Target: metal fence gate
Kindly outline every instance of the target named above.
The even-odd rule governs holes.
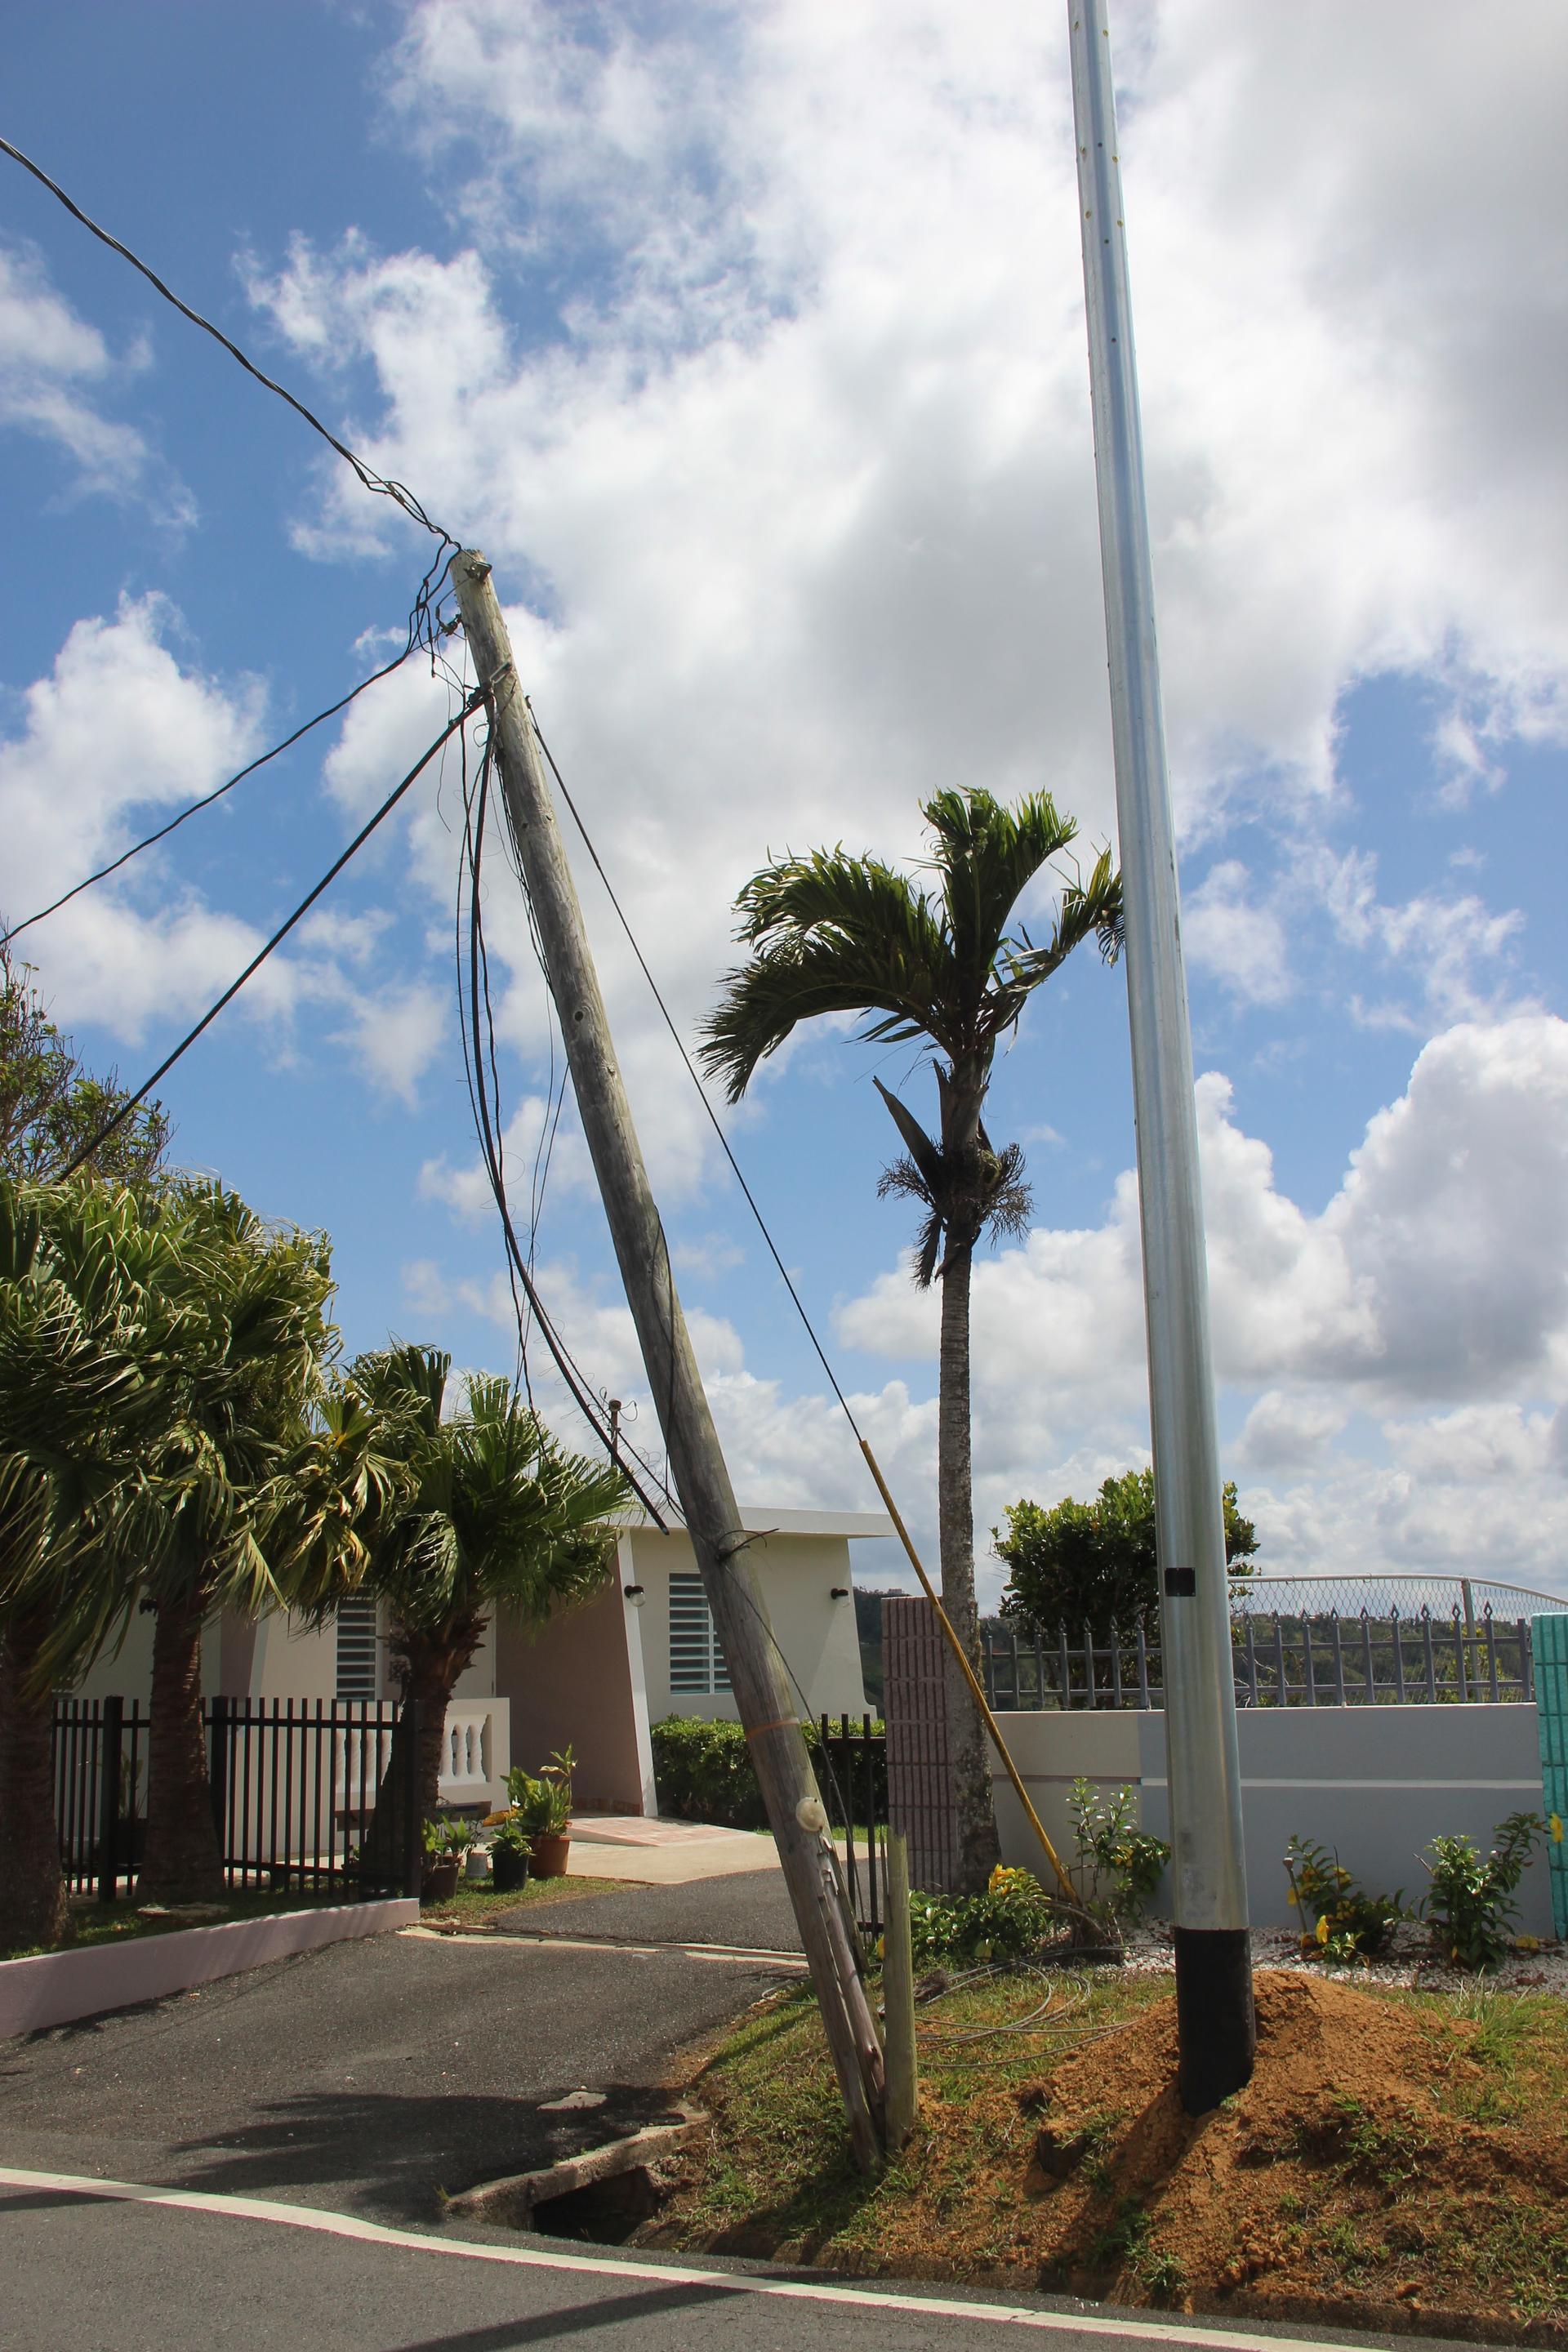
[[[1468,1619],[1457,1607],[1449,1617],[1430,1612],[1341,1615],[1333,1610],[1306,1616],[1249,1612],[1232,1620],[1232,1667],[1237,1705],[1255,1707],[1514,1702],[1534,1697],[1531,1620],[1495,1618],[1489,1608]],[[1046,1708],[1161,1708],[1164,1703],[1158,1627],[1140,1619],[1126,1629],[1057,1626],[1050,1631],[1023,1620],[990,1619],[980,1629],[986,1697],[998,1712]]]
[[[344,1900],[418,1892],[423,1861],[417,1791],[418,1711],[414,1701],[288,1701],[217,1697],[202,1706],[213,1813],[226,1885],[231,1892],[339,1894]],[[100,1699],[61,1698],[55,1703],[53,1731],[55,1812],[68,1887],[111,1903],[133,1892],[145,1845],[150,1716],[142,1702],[110,1696]]]

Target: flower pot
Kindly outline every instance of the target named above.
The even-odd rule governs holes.
[[[529,1874],[529,1854],[520,1847],[506,1846],[497,1843],[491,1850],[491,1880],[496,1892],[517,1891],[526,1884]]]
[[[450,1901],[456,1895],[462,1862],[460,1857],[455,1856],[447,1859],[427,1862],[424,1868],[421,1889],[421,1901],[425,1903]]]
[[[565,1875],[570,1842],[569,1832],[536,1835],[531,1842],[529,1862],[531,1874],[537,1879],[553,1879]]]

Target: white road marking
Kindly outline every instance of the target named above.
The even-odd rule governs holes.
[[[491,1930],[450,1932],[418,1925],[397,1930],[401,1937],[464,1947],[556,1948],[563,1949],[614,1952],[626,1958],[650,1958],[671,1952],[694,1958],[805,1970],[809,1965],[801,1955],[758,1948],[671,1942],[638,1945],[608,1939],[572,1938],[545,1931],[508,1933]]]
[[[1237,2330],[1156,2323],[1130,2316],[1113,2318],[744,2274],[678,2264],[602,2259],[539,2249],[499,2247],[426,2235],[318,2209],[242,2197],[166,2189],[94,2178],[0,2168],[0,2187],[43,2190],[274,2223],[347,2239],[453,2258],[658,2285],[689,2284],[730,2293],[964,2319],[1060,2333],[1132,2337],[1165,2345],[1205,2347],[1205,2352],[1279,2352],[1286,2343],[1303,2352],[1343,2352],[1343,2347],[1307,2337],[1252,2335]]]

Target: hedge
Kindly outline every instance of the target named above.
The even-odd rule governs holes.
[[[659,1811],[668,1816],[743,1829],[766,1828],[766,1815],[742,1725],[731,1719],[708,1720],[670,1716],[650,1727]],[[820,1726],[813,1719],[802,1725],[829,1812],[838,1814],[832,1778],[823,1761]],[[879,1748],[874,1762],[872,1794],[877,1820],[886,1818],[886,1752]],[[858,1760],[854,1794],[856,1813],[863,1811],[864,1765]]]

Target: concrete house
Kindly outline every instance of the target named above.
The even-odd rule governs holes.
[[[442,1798],[450,1804],[496,1806],[514,1760],[532,1769],[570,1742],[576,1752],[575,1799],[580,1811],[656,1815],[658,1807],[649,1727],[669,1714],[733,1718],[738,1713],[688,1536],[642,1521],[624,1525],[600,1594],[532,1633],[501,1611],[458,1685],[448,1712]],[[853,1601],[851,1542],[894,1532],[882,1514],[742,1508],[775,1641],[804,1694],[802,1714],[858,1713],[866,1706]],[[230,1613],[208,1629],[203,1660],[205,1695],[312,1702],[392,1697],[384,1618],[369,1601],[347,1602],[326,1629],[305,1628],[280,1612],[249,1621]],[[79,1686],[82,1696],[147,1696],[151,1683],[151,1619],[138,1615],[120,1653],[100,1659]]]

